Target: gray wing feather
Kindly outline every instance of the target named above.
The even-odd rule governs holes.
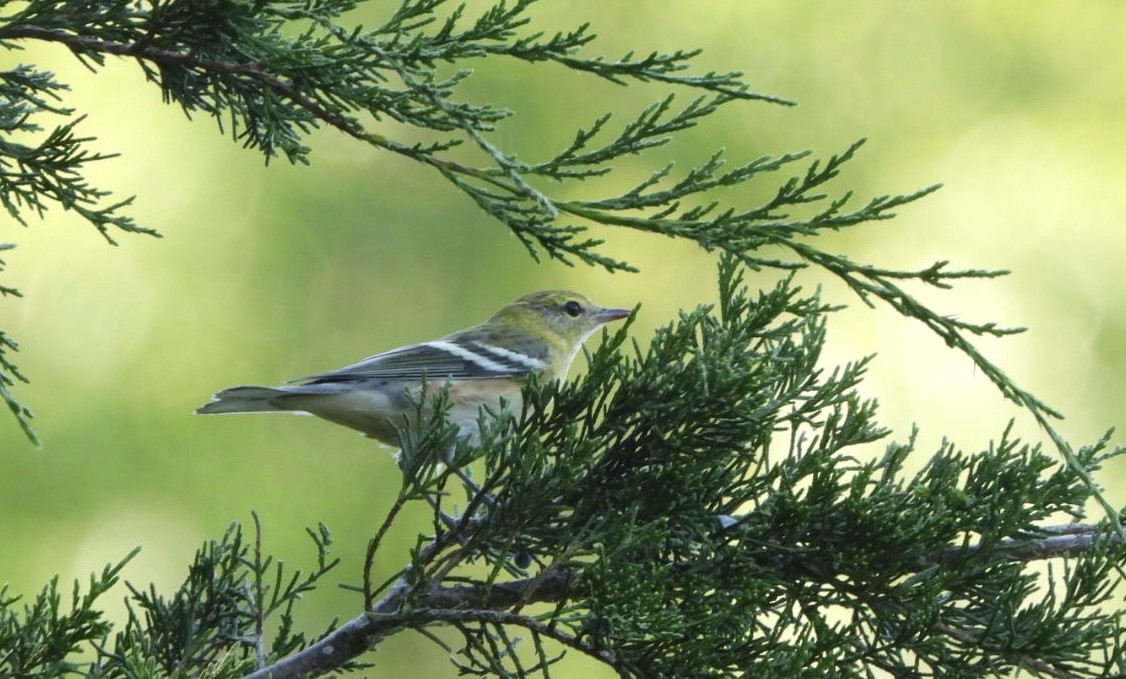
[[[532,370],[528,364],[489,353],[469,343],[449,339],[407,346],[381,353],[336,370],[301,378],[293,381],[309,384],[377,379],[394,380],[423,380],[510,378],[524,376]]]

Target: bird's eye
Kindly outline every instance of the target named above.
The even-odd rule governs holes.
[[[572,317],[578,317],[582,312],[582,306],[577,302],[572,300],[567,302],[563,305],[563,309],[566,314]]]

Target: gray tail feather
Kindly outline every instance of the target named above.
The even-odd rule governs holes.
[[[195,410],[196,414],[248,413],[284,411],[289,410],[279,403],[279,397],[284,396],[288,393],[286,389],[257,386],[237,386],[225,389],[215,394],[210,402],[201,406]]]

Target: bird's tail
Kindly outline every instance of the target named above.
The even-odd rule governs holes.
[[[238,386],[225,389],[215,394],[210,402],[196,409],[195,414],[255,413],[260,412],[274,412],[291,410],[280,403],[282,397],[288,394],[287,389],[258,386]]]

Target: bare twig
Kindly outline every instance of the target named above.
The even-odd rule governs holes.
[[[363,570],[363,592],[365,599],[365,609],[371,609],[374,603],[374,598],[378,591],[373,587],[372,576],[376,552],[386,534],[404,506],[409,496],[402,492],[397,498],[373,537],[369,540],[365,555]]]
[[[253,552],[254,556],[255,588],[255,607],[254,616],[255,620],[254,641],[256,660],[256,667],[262,668],[266,663],[265,635],[264,634],[266,613],[264,609],[264,602],[266,598],[266,587],[262,579],[263,573],[262,540],[262,528],[259,516],[256,511],[251,511],[255,529]]]

